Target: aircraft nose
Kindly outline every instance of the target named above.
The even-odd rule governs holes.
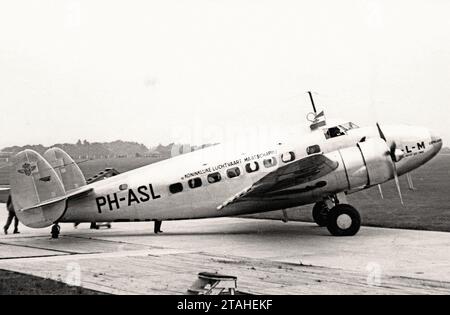
[[[432,144],[436,151],[437,152],[439,152],[441,149],[443,145],[443,142],[441,137],[440,136],[440,135],[433,131],[430,131],[431,144]]]

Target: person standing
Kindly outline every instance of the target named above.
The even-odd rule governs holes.
[[[7,202],[8,218],[5,226],[4,227],[4,233],[7,234],[8,234],[8,230],[13,220],[14,220],[14,234],[18,234],[20,233],[18,229],[19,221],[16,215],[14,207],[12,201],[11,194],[8,198]]]
[[[154,232],[155,234],[162,233],[164,232],[161,229],[162,221],[160,220],[154,220]]]

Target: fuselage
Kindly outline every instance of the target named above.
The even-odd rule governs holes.
[[[379,133],[375,127],[349,129],[342,135],[328,138],[322,129],[307,133],[289,141],[241,147],[235,144],[220,144],[201,150],[178,156],[121,174],[90,185],[93,189],[94,193],[82,199],[69,201],[61,222],[84,222],[170,220],[188,219],[238,215],[276,210],[314,203],[328,195],[352,191],[351,187],[336,175],[329,175],[327,185],[317,184],[321,179],[294,187],[290,193],[255,199],[230,205],[218,211],[218,208],[223,202],[241,192],[280,166],[294,162],[311,154],[320,153],[329,154],[339,160],[339,150],[354,146],[365,139],[380,138]],[[442,140],[424,128],[404,126],[385,126],[385,131],[388,143],[393,140],[404,153],[404,158],[396,164],[399,176],[419,167],[434,157],[442,147]]]

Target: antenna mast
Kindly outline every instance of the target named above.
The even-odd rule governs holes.
[[[313,131],[318,129],[321,127],[326,126],[326,121],[324,111],[319,112],[318,114],[317,111],[311,91],[307,91],[308,94],[310,98],[313,109],[313,112],[308,114],[307,119],[312,123],[309,128]]]
[[[313,99],[312,92],[310,91],[306,92],[308,93],[311,101],[314,113],[314,114],[318,114],[317,113],[316,107]]]

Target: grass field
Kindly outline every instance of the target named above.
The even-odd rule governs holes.
[[[365,191],[353,194],[348,197],[350,203],[360,210],[364,225],[384,227],[450,231],[450,155],[441,154],[424,166],[412,173],[417,191],[408,191],[406,178],[401,178],[401,184],[404,196],[405,206],[401,205],[393,181],[383,185],[385,199],[381,200],[377,187]],[[108,159],[92,160],[81,163],[80,167],[87,178],[108,167],[114,167],[120,172],[125,172],[132,169],[156,162],[159,159],[143,158],[131,158],[127,159]],[[289,216],[291,220],[311,221],[311,206],[289,209]],[[280,211],[256,215],[256,217],[278,219],[282,217]],[[0,169],[0,184],[7,182],[7,174],[6,169]]]
[[[81,161],[79,165],[86,178],[89,178],[106,168],[114,168],[121,173],[144,166],[150,164],[151,164],[159,161],[163,159],[149,158],[114,158],[110,159],[101,159],[95,160]]]

